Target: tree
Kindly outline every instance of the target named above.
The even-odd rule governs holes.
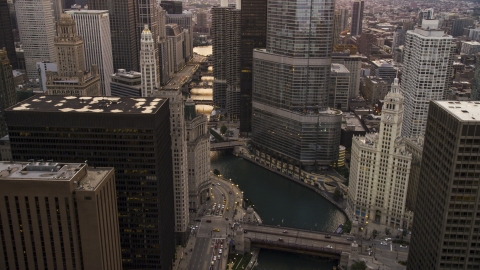
[[[351,231],[352,222],[349,220],[347,220],[343,225],[343,231],[346,233],[350,233]]]
[[[378,234],[377,230],[373,230],[372,233],[372,238],[375,239]]]
[[[222,125],[220,129],[220,132],[222,135],[226,133],[225,132],[229,129],[224,125]]]
[[[390,235],[390,229],[389,228],[385,228],[385,233],[386,235]]]
[[[367,268],[366,263],[363,261],[359,261],[355,262],[351,265],[350,270],[366,270]]]
[[[336,201],[338,201],[340,199],[341,193],[339,189],[337,188],[336,188],[333,195],[333,199]]]
[[[218,169],[214,169],[213,172],[214,174],[218,176],[219,174],[220,176],[220,171]]]

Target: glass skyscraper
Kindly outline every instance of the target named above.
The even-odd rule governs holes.
[[[337,159],[340,133],[341,112],[327,107],[328,99],[328,84],[333,47],[332,40],[334,5],[334,0],[300,0],[294,1],[270,0],[267,7],[267,38],[266,49],[255,49],[253,55],[253,96],[252,137],[257,153],[264,153],[284,160],[308,170],[323,166],[327,166]]]

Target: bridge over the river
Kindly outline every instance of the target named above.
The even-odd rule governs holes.
[[[241,146],[245,145],[245,142],[241,141],[228,141],[224,142],[216,142],[218,143],[211,142],[210,145],[210,150],[213,151],[225,150],[232,149],[236,146]]]

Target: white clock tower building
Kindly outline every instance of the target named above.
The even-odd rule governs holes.
[[[350,176],[347,211],[351,217],[357,218],[360,224],[367,224],[371,221],[396,228],[408,228],[413,214],[406,211],[405,205],[411,162],[411,154],[405,151],[405,145],[401,135],[403,115],[403,104],[404,98],[400,91],[397,77],[393,82],[391,91],[387,94],[382,110],[382,116],[379,133],[371,133],[364,136],[354,137],[352,146]]]

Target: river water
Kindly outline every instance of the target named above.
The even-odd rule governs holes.
[[[218,169],[224,178],[231,179],[244,193],[244,198],[248,199],[262,219],[265,224],[278,225],[303,229],[333,232],[340,224],[344,223],[346,219],[343,213],[328,201],[313,191],[279,175],[250,162],[226,152],[211,152],[211,170]],[[258,261],[261,269],[287,270],[294,269],[312,269],[321,270],[332,269],[334,263],[330,261],[326,262],[320,258],[305,257],[294,254],[268,250],[261,250]]]

